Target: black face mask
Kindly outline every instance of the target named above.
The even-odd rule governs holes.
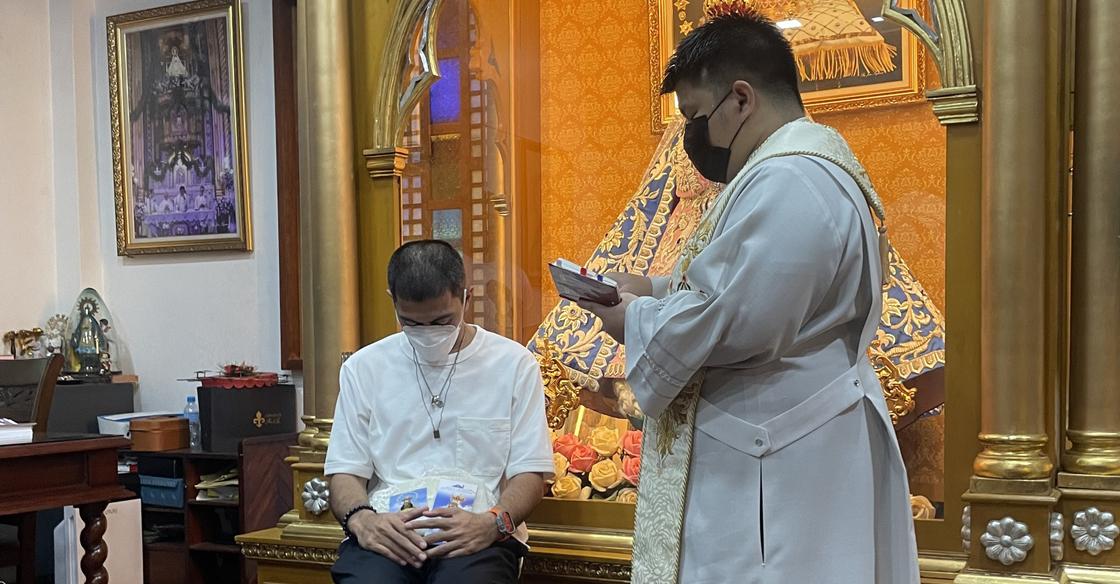
[[[710,181],[724,183],[729,179],[727,175],[731,152],[730,143],[732,145],[745,124],[746,119],[741,124],[727,147],[715,146],[711,144],[709,130],[709,118],[734,91],[730,89],[708,115],[694,117],[686,122],[683,147],[686,153],[700,174]]]

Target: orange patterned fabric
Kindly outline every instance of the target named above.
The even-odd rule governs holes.
[[[645,0],[541,0],[541,198],[542,214],[541,253],[545,262],[558,258],[588,258],[638,185],[660,137],[650,134],[650,43]],[[554,306],[558,298],[550,280],[545,283],[541,306]]]
[[[590,256],[640,182],[660,137],[650,133],[649,80],[649,40],[646,0],[541,0],[541,85],[542,159],[542,262],[564,257],[581,260]],[[558,299],[549,281],[542,292],[542,306],[552,307]]]

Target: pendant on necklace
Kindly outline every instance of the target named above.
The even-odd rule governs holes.
[[[432,396],[431,400],[431,404],[435,407],[439,408],[443,408],[445,404],[443,400],[440,396],[436,395],[437,396]]]
[[[438,429],[434,429],[436,430],[433,430],[433,436],[435,440],[440,440],[440,433]]]

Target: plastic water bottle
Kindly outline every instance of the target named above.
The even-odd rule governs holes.
[[[200,422],[199,411],[195,396],[188,396],[186,406],[184,410],[184,414],[188,421],[190,438],[190,449],[197,449],[201,447]]]

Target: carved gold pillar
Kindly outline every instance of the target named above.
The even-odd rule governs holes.
[[[338,392],[338,375],[342,353],[356,350],[359,344],[357,214],[353,153],[348,2],[344,0],[317,0],[297,4],[297,15],[301,174],[301,270],[302,324],[304,351],[305,412],[318,417],[331,418]]]
[[[361,312],[362,316],[362,343],[371,343],[396,331],[396,313],[389,295],[386,269],[390,257],[400,243],[400,212],[401,180],[408,153],[406,149],[394,147],[375,149],[367,149],[363,151],[368,180],[362,180],[360,205],[361,245],[363,261],[361,272],[362,282]]]
[[[973,463],[974,476],[963,499],[969,503],[970,551],[967,571],[955,580],[962,583],[1009,581],[1027,573],[1045,582],[1051,571],[1050,524],[1059,495],[1054,486],[1052,453],[1047,444],[1058,431],[1051,415],[1056,397],[1057,330],[1047,321],[1056,303],[1058,219],[1056,178],[1062,166],[1061,149],[1064,98],[1061,93],[1063,0],[983,0],[982,133],[983,174],[980,207],[981,246],[980,343],[980,451]]]
[[[437,58],[435,44],[440,0],[353,0],[351,21],[355,112],[352,124],[359,142],[354,161],[369,174],[358,181],[361,272],[361,338],[364,345],[397,331],[394,307],[387,293],[386,269],[390,256],[400,243],[400,211],[401,175],[409,152],[401,147],[402,129],[420,98],[435,80]]]
[[[1120,15],[1113,0],[1076,0],[1073,205],[1072,213],[1070,362],[1067,437],[1071,446],[1062,456],[1063,471],[1059,476],[1065,530],[1069,535],[1065,543],[1066,560],[1082,565],[1062,567],[1064,582],[1120,582],[1120,573],[1107,570],[1120,567],[1120,551],[1114,549],[1120,530],[1109,518],[1120,512],[1120,357],[1117,353],[1116,333],[1120,328],[1120,307],[1116,296],[1120,283],[1120,154],[1120,71],[1115,60],[1120,52],[1120,37],[1116,33]]]

